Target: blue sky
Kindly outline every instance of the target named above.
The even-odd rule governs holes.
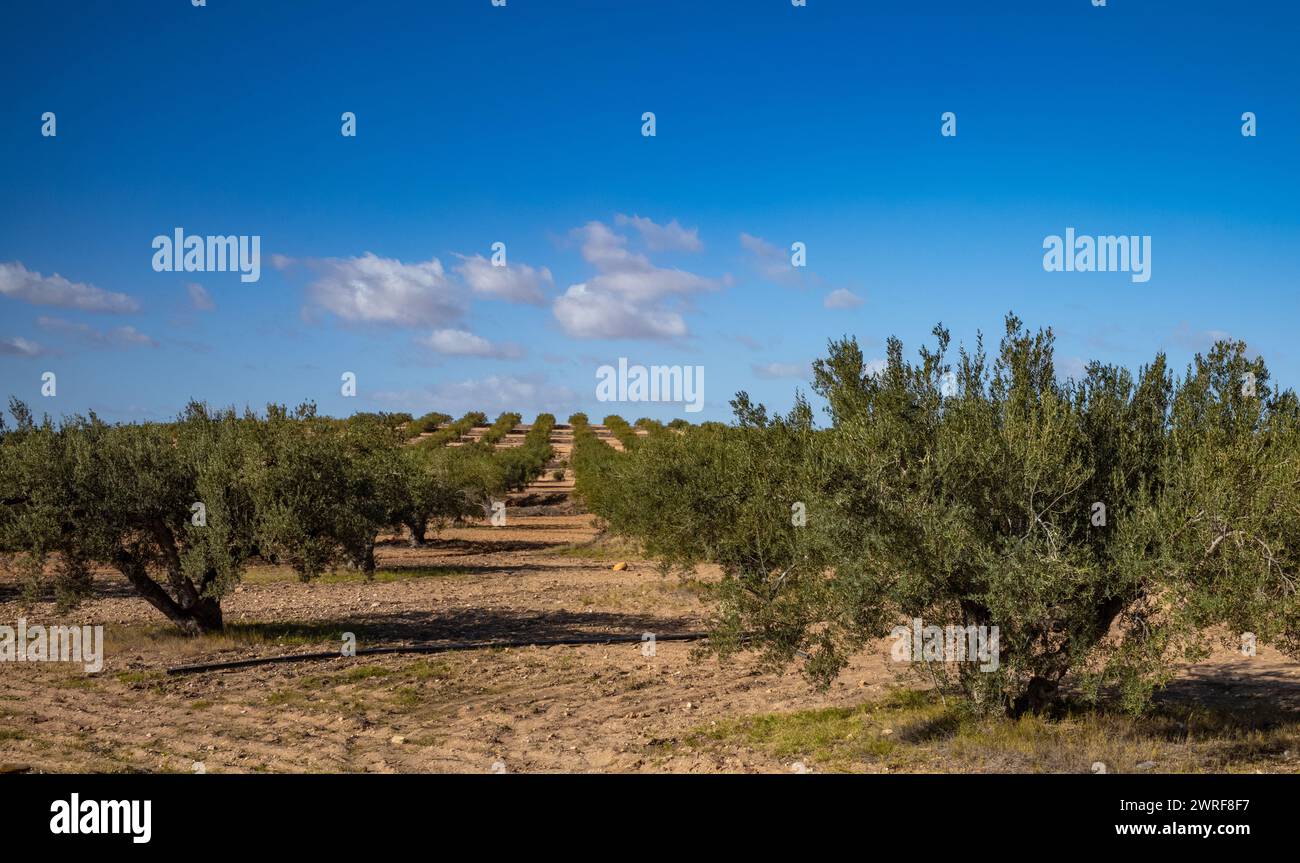
[[[911,353],[941,320],[960,342],[998,335],[1006,311],[1056,329],[1062,375],[1095,358],[1136,367],[1164,349],[1178,368],[1220,334],[1247,341],[1286,387],[1300,383],[1295,287],[1300,283],[1300,106],[1295,4],[1062,0],[880,3],[839,0],[720,2],[539,0],[411,2],[139,2],[112,4],[18,0],[0,6],[0,371],[4,390],[56,415],[95,410],[111,420],[170,419],[190,397],[236,406],[316,401],[324,411],[470,409],[724,420],[737,389],[784,410],[831,336],[856,335],[873,358],[896,333]],[[595,369],[622,356],[634,363],[704,366],[706,410],[687,414],[680,405],[597,403]],[[1082,234],[1151,236],[1151,280],[1135,284],[1127,273],[1045,273],[1042,241],[1071,227]],[[152,239],[180,227],[195,235],[260,235],[261,280],[246,284],[233,272],[154,272]],[[789,267],[790,243],[806,243],[807,268]],[[57,397],[40,397],[42,371],[57,372]],[[485,260],[503,241],[509,266],[495,272]],[[357,398],[340,395],[342,372],[357,374]],[[342,112],[356,113],[357,136],[340,135]],[[944,111],[956,113],[957,136],[939,135]],[[1258,135],[1240,134],[1244,111],[1257,114]],[[57,136],[41,136],[44,112],[56,113]],[[641,135],[644,111],[656,113],[656,136]]]

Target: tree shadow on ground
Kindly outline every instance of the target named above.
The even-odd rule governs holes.
[[[546,541],[510,539],[488,540],[448,539],[431,539],[424,544],[423,550],[438,552],[459,552],[466,555],[477,555],[514,552],[546,550],[569,544],[566,540]],[[378,547],[389,546],[407,547],[405,541],[390,540],[379,544]]]
[[[689,617],[601,612],[541,611],[483,608],[459,608],[442,612],[418,611],[366,614],[324,621],[280,622],[245,622],[228,624],[228,634],[248,634],[271,640],[317,641],[330,642],[339,640],[345,631],[356,634],[358,648],[435,641],[463,641],[536,639],[541,640],[608,635],[639,636],[647,632],[662,635],[701,629],[699,621]]]
[[[1196,712],[1225,717],[1242,729],[1268,728],[1283,724],[1300,724],[1300,677],[1285,669],[1274,668],[1254,670],[1232,667],[1224,669],[1197,670],[1170,683],[1154,699],[1157,711],[1179,713]]]

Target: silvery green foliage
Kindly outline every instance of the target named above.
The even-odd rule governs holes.
[[[1161,354],[1135,376],[1121,368],[1092,362],[1080,381],[1056,379],[1051,330],[1031,333],[1010,315],[997,355],[986,356],[982,341],[950,358],[948,332],[937,326],[934,346],[909,363],[898,340],[889,340],[885,368],[873,371],[853,338],[836,341],[814,368],[814,390],[826,399],[830,425],[819,429],[802,397],[788,416],[772,417],[741,393],[734,402],[735,425],[708,424],[641,440],[625,454],[580,447],[575,453],[579,491],[611,528],[638,540],[667,566],[722,565],[715,643],[724,654],[748,642],[776,665],[800,659],[812,679],[829,683],[855,652],[886,636],[899,618],[1001,628],[1001,660],[994,674],[967,665],[929,669],[983,710],[1017,713],[1046,709],[1066,683],[1088,698],[1115,686],[1125,706],[1140,710],[1180,660],[1202,656],[1214,632],[1249,632],[1285,651],[1300,650],[1300,608],[1295,589],[1300,543],[1300,413],[1294,393],[1271,390],[1263,361],[1247,359],[1244,344],[1221,342],[1175,379]],[[806,526],[793,526],[789,508],[794,500],[806,504]],[[1104,501],[1108,517],[1100,528],[1091,517],[1095,502]],[[1240,383],[1250,373],[1259,396],[1246,396]]]
[[[245,561],[256,552],[253,478],[247,459],[253,447],[249,424],[230,411],[214,412],[192,403],[176,423],[113,426],[93,416],[69,418],[57,426],[47,417],[37,423],[25,405],[14,400],[9,407],[16,426],[5,429],[0,445],[3,462],[3,506],[0,510],[0,549],[28,561],[30,574],[38,582],[53,573],[55,593],[70,604],[91,589],[90,568],[95,563],[116,568],[142,596],[188,632],[221,628],[220,596],[236,581]],[[202,501],[206,513],[201,526],[193,521],[193,501]]]
[[[375,570],[375,546],[381,532],[407,530],[414,543],[452,519],[481,513],[482,503],[539,476],[551,454],[549,434],[554,418],[542,414],[521,447],[496,452],[490,443],[454,448],[443,446],[486,419],[475,412],[410,446],[411,416],[361,413],[344,420],[319,417],[313,405],[268,407],[264,416],[191,404],[177,422],[110,425],[93,416],[35,420],[26,404],[11,402],[12,426],[0,425],[0,549],[9,565],[20,570],[36,595],[50,588],[65,606],[73,605],[93,588],[92,566],[111,566],[127,579],[137,592],[186,632],[201,633],[222,628],[220,599],[233,588],[250,562],[290,565],[305,581],[346,563],[371,576]],[[499,423],[507,430],[517,424],[519,415],[505,415]]]

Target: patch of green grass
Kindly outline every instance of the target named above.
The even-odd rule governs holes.
[[[344,624],[334,622],[318,623],[250,623],[241,622],[227,624],[223,633],[212,638],[225,638],[240,646],[276,644],[281,645],[304,646],[327,642],[341,642]]]
[[[929,772],[1229,772],[1258,770],[1300,772],[1300,725],[1295,716],[1279,713],[1265,716],[1259,711],[1229,713],[1183,707],[1164,707],[1139,718],[1103,709],[1068,708],[1058,717],[979,717],[955,702],[946,705],[930,691],[897,690],[881,700],[856,706],[762,715],[720,722],[695,731],[683,741],[695,745],[739,745],[781,758],[803,760],[816,770],[829,771],[886,769]]]
[[[412,686],[401,686],[393,690],[393,701],[395,706],[408,709],[416,707],[422,704],[425,700],[419,688]]]
[[[770,714],[725,722],[687,738],[687,743],[696,743],[700,738],[722,742],[740,742],[752,748],[766,751],[782,759],[801,759],[815,763],[819,768],[838,771],[851,769],[855,765],[880,761],[894,754],[898,746],[895,728],[901,721],[935,713],[933,709],[888,708],[882,705],[863,705],[852,708],[828,708],[784,714]]]
[[[354,683],[377,677],[385,677],[393,674],[391,670],[382,666],[370,665],[350,668],[333,678],[334,682],[341,683]]]
[[[421,660],[411,665],[403,674],[415,680],[436,679],[449,680],[453,675],[450,663],[444,660]]]
[[[307,693],[299,689],[287,688],[274,691],[266,696],[266,704],[270,706],[300,706],[310,700]]]
[[[141,671],[133,671],[121,672],[116,675],[116,679],[120,682],[130,685],[159,683],[164,677],[163,673],[155,670],[143,670]]]
[[[88,690],[95,688],[95,678],[88,674],[73,673],[55,677],[52,682],[56,686],[66,689]]]

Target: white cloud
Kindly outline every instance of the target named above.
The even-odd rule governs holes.
[[[199,283],[191,283],[185,286],[193,308],[199,311],[211,311],[215,309],[215,304],[210,295]]]
[[[427,262],[407,264],[395,259],[382,258],[368,252],[361,256],[344,259],[317,259],[307,263],[319,273],[319,278],[307,287],[307,297],[312,304],[348,322],[387,324],[398,326],[435,326],[459,319],[466,311],[466,301],[461,290],[446,274],[437,257]]]
[[[153,339],[132,326],[123,326],[104,331],[99,330],[82,323],[71,322],[63,319],[42,316],[37,319],[38,326],[46,331],[60,333],[74,338],[90,346],[99,347],[131,347],[136,346],[157,347],[158,343]]]
[[[861,306],[865,301],[860,297],[845,289],[837,289],[826,296],[824,303],[825,308],[830,309],[849,309]]]
[[[592,289],[586,284],[577,284],[570,287],[553,305],[553,313],[566,333],[577,338],[633,338],[666,339],[679,338],[686,335],[687,327],[681,315],[675,311],[643,306],[623,297]]]
[[[656,267],[644,254],[627,249],[627,238],[597,220],[571,232],[580,241],[583,258],[596,270],[596,274],[583,283],[573,285],[553,303],[553,313],[566,333],[576,338],[632,338],[673,339],[687,335],[687,327],[679,310],[696,294],[717,289],[728,281],[704,277],[681,269]]]
[[[798,378],[805,379],[811,377],[810,365],[806,363],[788,363],[770,362],[770,363],[750,365],[752,372],[758,377],[764,379]]]
[[[453,329],[442,329],[434,331],[421,342],[443,355],[506,358],[518,358],[523,352],[519,346],[511,343],[495,345],[486,339],[465,330]]]
[[[618,226],[632,226],[639,232],[648,248],[654,251],[682,251],[697,252],[702,250],[703,245],[698,236],[698,228],[684,229],[675,218],[665,225],[658,225],[650,219],[636,215],[629,216],[619,213],[614,220]]]
[[[6,340],[0,340],[0,355],[28,357],[35,357],[45,353],[45,349],[40,345],[22,337],[13,337]]]
[[[125,294],[106,291],[86,283],[72,282],[56,273],[46,278],[40,272],[28,271],[23,264],[16,262],[0,263],[0,295],[38,305],[46,305],[91,312],[128,313],[138,311],[140,306],[135,299]]]
[[[572,229],[571,236],[580,241],[583,258],[599,270],[604,271],[615,271],[629,269],[652,269],[648,259],[643,254],[630,252],[626,249],[627,237],[616,232],[600,221],[593,220],[580,228]]]
[[[462,264],[455,268],[473,292],[480,295],[520,303],[539,304],[544,302],[546,289],[555,286],[552,274],[547,267],[536,268],[523,264],[496,266],[479,254],[472,257],[461,256]]]

